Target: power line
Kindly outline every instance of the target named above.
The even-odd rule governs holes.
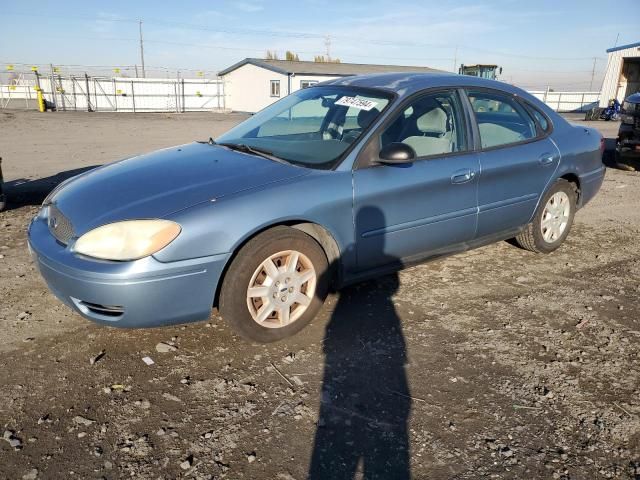
[[[234,47],[226,45],[200,43],[178,42],[163,40],[154,40],[147,37],[143,40],[147,44],[159,44],[199,48],[223,50],[249,52],[262,54],[264,52],[262,48],[242,47]],[[440,61],[447,62],[451,60],[451,57],[403,57],[393,56],[369,55],[351,54],[349,57],[357,58],[405,60],[411,60],[423,62],[428,61]],[[113,37],[94,37],[76,36],[54,35],[42,35],[41,38],[51,38],[75,40],[100,40],[109,41],[134,42],[139,43],[139,38]],[[297,53],[312,55],[316,55],[320,53],[319,51],[296,50]]]
[[[593,60],[593,66],[591,74],[591,78],[589,90],[590,89],[591,91],[592,87],[595,74],[596,67],[597,57],[594,57]]]
[[[292,31],[284,31],[265,29],[233,28],[225,28],[179,22],[173,22],[155,19],[145,19],[146,23],[164,26],[178,26],[186,29],[210,31],[220,33],[231,33],[245,35],[262,35],[292,38],[309,38],[324,39],[326,34]],[[464,49],[499,56],[524,59],[558,61],[581,60],[590,60],[595,57],[553,57],[528,55],[490,50],[468,45],[458,45]],[[403,47],[425,47],[450,49],[455,48],[449,44],[438,44],[415,42],[409,42],[385,41],[345,35],[332,35],[332,37],[353,41],[365,41],[369,44]],[[4,15],[12,15],[37,16],[49,18],[57,18],[100,21],[105,22],[139,22],[139,20],[125,18],[76,16],[60,16],[44,14],[13,12],[5,12]]]
[[[139,20],[139,30],[140,52],[141,62],[142,74],[142,78],[146,78],[145,68],[144,53],[143,39],[142,28],[142,20]]]

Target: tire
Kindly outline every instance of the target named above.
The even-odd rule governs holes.
[[[260,343],[269,343],[289,337],[300,331],[313,320],[322,306],[327,295],[329,283],[328,264],[324,250],[314,239],[305,233],[289,227],[278,226],[259,234],[244,245],[233,260],[224,278],[220,293],[219,308],[222,317],[239,336]],[[249,296],[251,286],[259,295]],[[263,316],[273,307],[266,320]],[[298,303],[298,299],[305,302]]]
[[[560,247],[568,235],[572,225],[577,205],[577,193],[575,184],[559,178],[544,195],[532,220],[515,239],[516,243],[522,248],[537,253],[550,253]],[[546,209],[553,208],[562,213],[558,217]],[[548,220],[544,223],[552,228],[543,227],[543,216],[547,219],[552,216],[552,220]],[[549,203],[553,197],[555,205]],[[559,204],[557,199],[563,199]]]

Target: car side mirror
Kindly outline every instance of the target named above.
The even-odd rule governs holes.
[[[404,143],[398,142],[394,142],[385,146],[380,150],[378,163],[387,164],[404,164],[413,162],[416,158],[416,152],[412,147]]]

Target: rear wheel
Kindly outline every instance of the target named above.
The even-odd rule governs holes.
[[[538,253],[549,253],[559,248],[568,235],[573,222],[577,203],[577,193],[574,185],[566,180],[558,179],[545,195],[540,203],[533,220],[515,239],[516,243],[523,248]]]
[[[298,230],[287,227],[275,227],[251,239],[238,253],[225,276],[220,295],[220,314],[239,335],[247,339],[263,343],[273,342],[294,335],[312,321],[323,304],[328,291],[328,264],[324,251],[312,237]]]

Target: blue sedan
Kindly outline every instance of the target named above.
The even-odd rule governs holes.
[[[29,227],[29,245],[42,275],[55,296],[86,318],[105,325],[136,328],[168,325],[207,319],[214,306],[239,335],[256,342],[270,342],[290,336],[308,324],[320,310],[329,289],[500,240],[513,239],[523,248],[545,254],[557,249],[568,236],[576,212],[595,196],[604,178],[601,135],[593,129],[574,126],[525,91],[502,83],[460,75],[404,73],[346,77],[300,90],[270,106],[216,139],[169,148],[100,167],[63,183],[51,193]]]

